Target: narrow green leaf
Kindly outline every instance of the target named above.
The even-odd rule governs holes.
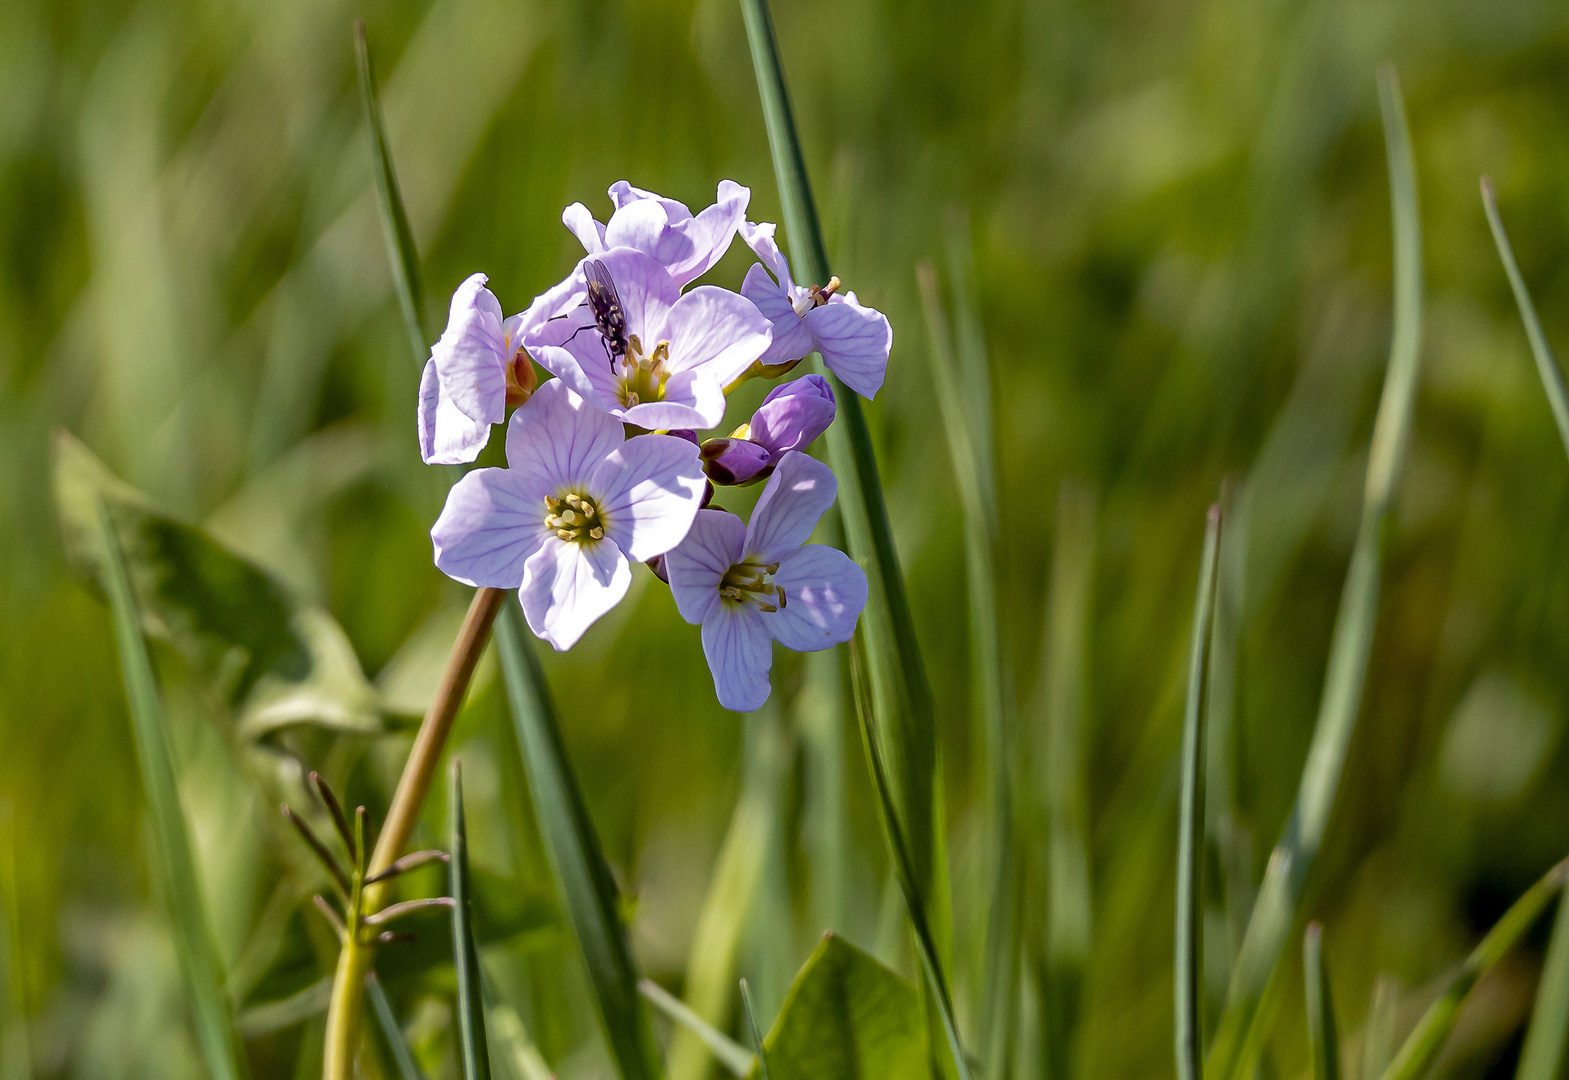
[[[754,1066],[756,1056],[715,1027],[694,1009],[653,981],[645,978],[639,981],[639,990],[645,998],[669,1018],[700,1041],[725,1068],[738,1078],[744,1078]]]
[[[1361,1077],[1371,1080],[1382,1075],[1393,1056],[1395,1035],[1402,986],[1393,976],[1381,974],[1375,981],[1365,1028]]]
[[[1293,933],[1303,889],[1326,832],[1359,711],[1374,636],[1381,579],[1381,549],[1411,427],[1417,382],[1422,314],[1422,254],[1414,164],[1403,102],[1394,70],[1386,65],[1378,75],[1391,189],[1394,242],[1394,318],[1389,364],[1372,435],[1361,519],[1332,636],[1320,708],[1291,816],[1271,857],[1239,953],[1209,1059],[1210,1075],[1221,1080],[1249,1078],[1262,1050],[1278,1001],[1282,957]]]
[[[1393,1061],[1382,1075],[1384,1080],[1415,1080],[1426,1075],[1455,1025],[1463,1001],[1479,979],[1490,969],[1527,933],[1550,903],[1561,894],[1569,874],[1569,857],[1554,867],[1518,899],[1469,955],[1438,999],[1431,1004],[1408,1037]]]
[[[740,994],[749,1031],[756,1053],[757,1067],[763,1080],[772,1080],[764,1040],[757,1021],[749,987],[746,979],[742,978],[739,983]]]
[[[210,931],[178,789],[167,716],[142,633],[142,619],[108,510],[100,497],[97,512],[104,575],[141,772],[154,829],[159,867],[170,906],[177,956],[203,1054],[212,1080],[239,1080],[246,1075],[244,1056],[223,982],[223,969]]]
[[[1181,774],[1174,966],[1175,1035],[1176,1070],[1179,1080],[1203,1080],[1202,974],[1203,862],[1205,783],[1205,699],[1222,517],[1218,503],[1208,511],[1191,633],[1187,690],[1181,748]]]
[[[1491,231],[1519,310],[1537,368],[1562,441],[1569,453],[1569,390],[1541,325],[1532,299],[1519,269],[1497,207],[1492,179],[1485,176],[1480,181],[1482,200]]]
[[[1554,927],[1542,971],[1521,1057],[1517,1080],[1559,1080],[1563,1075],[1569,1043],[1569,904],[1560,896]]]
[[[250,1006],[241,1011],[236,1018],[236,1030],[245,1038],[253,1038],[290,1027],[312,1017],[326,1013],[331,993],[332,976],[324,976],[314,983],[286,997]]]
[[[385,1044],[396,1068],[399,1080],[427,1080],[426,1076],[415,1060],[387,995],[375,973],[371,972],[366,979],[366,991]]]
[[[623,1080],[651,1080],[662,1075],[619,915],[617,892],[568,760],[547,686],[518,604],[508,601],[497,618],[495,636],[508,695],[538,820],[565,912],[573,927],[614,1061]]]
[[[15,811],[14,804],[8,800],[0,803],[0,925],[0,988],[0,999],[4,1000],[0,1012],[0,1080],[28,1080],[32,1075],[32,1061],[22,969],[20,920],[18,903],[19,885],[17,869]]]
[[[491,1074],[481,970],[474,936],[472,888],[468,866],[466,824],[462,790],[461,762],[453,758],[449,768],[449,801],[450,839],[449,886],[453,904],[451,911],[453,957],[457,986],[457,1011],[458,1035],[464,1080],[489,1080]]]
[[[491,1034],[499,1052],[510,1056],[515,1076],[520,1080],[553,1080],[553,1073],[537,1047],[529,1037],[521,1017],[514,1008],[504,1003],[491,1006],[489,1013]]]
[[[1322,947],[1322,927],[1316,922],[1309,925],[1304,936],[1304,964],[1305,994],[1309,1040],[1314,1080],[1340,1080],[1339,1044],[1329,979],[1324,961]]]
[[[373,164],[384,235],[396,291],[411,349],[417,363],[423,365],[430,354],[422,323],[423,301],[420,281],[418,253],[403,203],[383,120],[377,84],[363,21],[355,21],[354,28],[358,78],[373,157]]]

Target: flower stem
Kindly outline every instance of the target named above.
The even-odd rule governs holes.
[[[364,875],[372,878],[392,865],[408,844],[445,743],[506,593],[502,589],[482,588],[477,590],[453,648],[441,683],[418,732]],[[356,911],[351,912],[349,931],[338,961],[328,1011],[324,1058],[324,1080],[352,1080],[363,999],[363,984],[374,960],[374,944],[360,932],[360,917],[377,909],[387,881],[365,884]]]

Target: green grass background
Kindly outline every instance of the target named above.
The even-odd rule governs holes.
[[[960,1015],[972,1017],[978,990],[965,962],[985,910],[978,732],[969,718],[962,513],[932,388],[914,264],[942,256],[945,214],[968,211],[996,402],[1002,638],[1031,790],[1039,787],[1045,616],[1062,485],[1096,503],[1094,573],[1083,645],[1084,751],[1093,923],[1071,1071],[1083,1077],[1146,1077],[1169,1070],[1177,757],[1188,628],[1206,504],[1228,485],[1247,512],[1235,703],[1235,811],[1257,874],[1289,808],[1317,706],[1328,639],[1352,538],[1390,323],[1390,209],[1373,69],[1386,58],[1400,69],[1417,156],[1429,292],[1414,438],[1400,490],[1363,717],[1307,909],[1322,921],[1344,1038],[1354,1049],[1377,977],[1400,979],[1412,1004],[1568,846],[1569,473],[1476,193],[1489,172],[1551,340],[1569,342],[1569,14],[1525,0],[856,2],[778,4],[775,14],[835,270],[896,327],[887,385],[871,409],[893,521],[938,705],[947,794]],[[561,277],[578,250],[558,215],[574,199],[605,216],[604,187],[621,178],[705,206],[722,176],[753,187],[752,219],[776,220],[778,202],[739,9],[731,0],[186,3],[25,0],[0,7],[0,904],[6,917],[2,1076],[200,1076],[158,885],[106,608],[65,567],[48,490],[48,432],[67,427],[131,483],[245,551],[337,616],[373,677],[421,632],[440,650],[467,598],[433,569],[427,533],[450,477],[418,463],[412,419],[416,379],[391,291],[353,65],[350,19],[366,18],[405,199],[422,252],[431,326],[461,278],[483,269],[509,312]],[[743,912],[740,956],[765,1024],[825,924],[910,973],[913,961],[889,918],[888,872],[859,741],[841,729],[850,850],[841,890],[825,886],[803,737],[815,714],[803,663],[779,662],[775,711],[747,722],[716,707],[694,629],[649,575],[570,655],[545,657],[574,764],[630,910],[642,970],[679,990],[709,875],[747,767],[766,775],[772,826],[764,883]],[[238,964],[279,881],[309,873],[246,772],[253,766],[167,649],[155,651],[175,716],[181,778],[222,956]],[[465,759],[474,862],[524,896],[550,892],[498,676],[487,666],[453,739]],[[499,991],[564,1078],[607,1069],[569,937],[549,922],[488,950]],[[1481,985],[1441,1068],[1456,1076],[1510,1075],[1543,941],[1535,939]],[[451,1055],[440,979],[396,995],[432,1069]],[[311,1076],[308,1023],[252,1042],[256,1076]],[[349,798],[382,807],[403,745],[384,738],[349,776]],[[1270,1060],[1280,1076],[1307,1068],[1299,990],[1290,990]],[[288,924],[302,953],[266,989],[296,990],[317,973],[304,916]],[[736,288],[750,256],[739,246],[708,279]],[[330,746],[303,735],[288,746],[313,764]],[[432,797],[426,831],[440,843],[443,799]],[[731,407],[734,424],[762,391],[752,386]]]

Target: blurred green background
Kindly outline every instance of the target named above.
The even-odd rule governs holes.
[[[1354,1049],[1378,977],[1397,979],[1409,1007],[1568,846],[1569,472],[1478,202],[1477,177],[1490,172],[1550,338],[1569,343],[1569,10],[1528,0],[974,0],[799,0],[774,12],[837,272],[896,326],[887,384],[870,411],[941,722],[961,1014],[973,1016],[975,929],[984,913],[959,500],[931,384],[914,266],[931,257],[946,280],[943,223],[965,213],[993,373],[1002,534],[1002,625],[1024,769],[1025,846],[1045,837],[1044,777],[1054,766],[1080,776],[1089,901],[1078,1024],[1064,1055],[1076,1077],[1146,1077],[1169,1070],[1177,752],[1187,638],[1205,506],[1224,490],[1233,511],[1223,594],[1236,626],[1235,679],[1217,692],[1223,732],[1214,857],[1258,876],[1295,794],[1356,519],[1391,318],[1389,197],[1373,70],[1386,58],[1401,72],[1417,155],[1429,294],[1415,432],[1400,495],[1361,726],[1307,908],[1323,922],[1343,1026]],[[733,0],[443,0],[425,2],[24,0],[0,5],[0,899],[6,922],[0,1077],[198,1077],[105,607],[67,568],[50,493],[50,430],[69,429],[129,483],[261,564],[337,618],[369,678],[417,712],[468,597],[432,567],[427,533],[451,475],[419,464],[412,423],[416,377],[393,298],[353,64],[350,20],[366,18],[405,199],[422,252],[431,328],[460,279],[482,269],[509,313],[567,272],[578,252],[558,215],[574,199],[606,216],[605,187],[621,178],[704,207],[722,176],[753,188],[751,220],[777,220],[778,202],[740,14]],[[709,911],[729,972],[750,977],[767,1026],[794,971],[826,926],[911,973],[855,727],[832,697],[834,666],[781,659],[771,708],[745,720],[717,708],[694,629],[648,574],[569,656],[546,656],[572,757],[629,908],[641,969],[681,993],[710,878],[742,791],[748,888]],[[383,808],[408,740],[295,730],[248,742],[174,650],[155,652],[175,714],[182,781],[220,946],[245,1009],[286,997],[330,970],[331,950],[299,901],[321,884],[273,812],[294,758],[323,769],[357,801]],[[499,999],[563,1078],[608,1074],[571,940],[557,919],[498,677],[485,666],[453,739],[467,766],[474,856],[509,915],[486,960]],[[1543,942],[1535,938],[1481,986],[1441,1067],[1451,1076],[1511,1075]],[[436,970],[393,985],[428,1067],[450,1066],[449,987]],[[312,1076],[314,1020],[263,1030],[251,1013],[256,1076]],[[1281,1077],[1307,1067],[1295,978],[1270,1058]],[[1211,918],[1212,1007],[1224,989],[1227,930],[1218,897]],[[707,280],[736,288],[751,256],[739,244]],[[1045,753],[1050,716],[1071,718],[1068,763]],[[1044,889],[1023,915],[1039,946]],[[439,843],[443,798],[425,816]]]

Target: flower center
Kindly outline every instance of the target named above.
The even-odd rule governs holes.
[[[561,497],[545,496],[546,515],[545,524],[560,540],[582,544],[601,540],[606,533],[596,503],[589,497],[575,493],[568,493]]]
[[[719,592],[722,599],[737,604],[753,604],[766,613],[775,613],[786,606],[785,590],[767,579],[780,568],[777,562],[761,564],[748,560],[732,565],[721,580]]]
[[[630,408],[640,403],[663,400],[665,384],[670,374],[666,368],[669,358],[669,341],[659,341],[650,354],[645,354],[638,335],[630,335],[627,340],[627,350],[620,360],[620,372],[617,376],[619,395],[624,407]]]
[[[836,293],[841,286],[840,279],[834,275],[826,286],[820,288],[815,285],[804,289],[798,287],[792,301],[792,306],[798,316],[804,316],[808,311],[828,303],[830,297]]]

